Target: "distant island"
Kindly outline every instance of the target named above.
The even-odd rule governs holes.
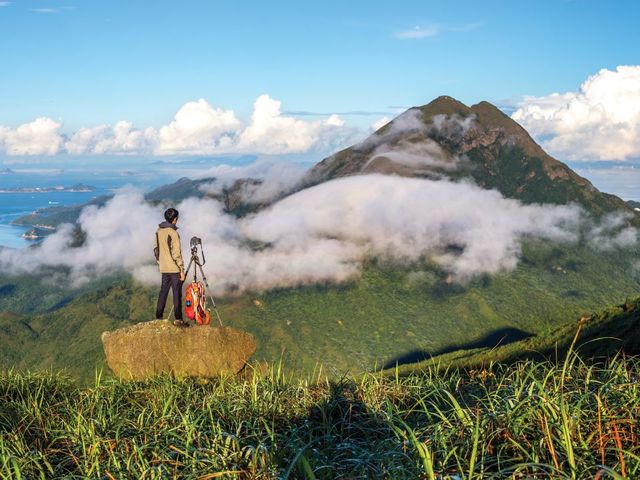
[[[21,237],[27,240],[39,240],[52,233],[56,231],[55,227],[52,227],[44,225],[38,225],[31,229],[21,235]]]
[[[27,187],[5,188],[0,189],[0,193],[42,193],[59,192],[80,193],[91,192],[95,190],[95,187],[82,184],[76,184],[71,186],[40,187]]]
[[[1,170],[0,171],[0,175],[6,175],[13,174],[16,172],[9,168],[5,168]]]

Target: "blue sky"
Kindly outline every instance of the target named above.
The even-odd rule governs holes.
[[[394,112],[390,107],[425,103],[443,93],[471,103],[484,99],[499,102],[525,95],[539,95],[575,89],[590,73],[637,61],[640,32],[635,23],[640,13],[638,2],[560,1],[522,2],[425,2],[341,2],[99,1],[17,0],[0,9],[0,40],[3,73],[0,77],[0,124],[14,126],[42,115],[62,119],[68,128],[127,119],[137,124],[158,126],[169,119],[184,102],[202,97],[219,106],[233,109],[241,116],[249,115],[253,100],[264,92],[282,101],[284,110],[319,112],[377,111]],[[430,38],[400,39],[393,35],[417,27],[434,32]]]
[[[584,81],[606,69],[615,75],[602,77],[601,86],[614,84],[623,91],[640,83],[640,67],[630,73],[615,70],[620,66],[638,64],[640,3],[629,1],[612,2],[555,0],[539,1],[399,1],[395,2],[333,1],[314,2],[166,1],[13,0],[0,2],[0,156],[49,155],[71,152],[124,153],[301,153],[314,149],[328,151],[367,133],[375,122],[385,121],[410,106],[423,104],[442,94],[451,95],[468,104],[488,100],[515,114],[519,121],[561,159],[596,160],[626,160],[640,156],[640,135],[635,132],[637,118],[618,112],[628,98],[613,106],[580,90]],[[622,149],[600,143],[581,149],[582,138],[591,138],[595,126],[571,125],[572,137],[547,141],[567,130],[566,117],[562,117],[570,98],[562,104],[549,95],[555,92],[582,95],[582,103],[597,111],[605,103],[607,125],[616,122],[627,126],[616,141],[630,143]],[[277,119],[278,126],[259,124],[239,142],[243,128],[248,130],[259,99],[261,115]],[[104,125],[114,130],[92,130],[70,147],[65,143],[83,127],[93,128]],[[308,136],[293,143],[283,138],[292,130],[307,132]],[[193,132],[184,130],[198,120],[198,140],[186,145]],[[540,124],[539,109],[545,108],[545,125]],[[281,136],[279,144],[265,145],[265,141]],[[161,136],[161,128],[175,124]],[[603,138],[614,138],[609,131]]]

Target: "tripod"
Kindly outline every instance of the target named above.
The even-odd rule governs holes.
[[[207,291],[209,290],[209,285],[203,270],[202,267],[206,262],[205,256],[201,246],[202,263],[200,260],[197,249],[197,244],[195,244],[192,238],[191,245],[191,258],[185,271],[185,280],[192,266],[194,267],[193,274],[193,281],[197,282],[198,269],[199,270]],[[218,321],[221,328],[224,328],[215,302],[212,296],[209,293],[209,297]]]

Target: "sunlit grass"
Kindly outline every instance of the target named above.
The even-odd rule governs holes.
[[[287,373],[280,364],[266,371],[251,371],[242,378],[191,379],[179,380],[163,376],[144,382],[126,383],[97,376],[92,387],[81,387],[62,375],[7,372],[0,376],[0,477],[5,478],[319,478],[449,478],[472,479],[499,478],[638,478],[640,474],[640,386],[638,377],[640,358],[616,356],[603,363],[590,363],[571,353],[563,364],[527,361],[510,365],[492,364],[481,370],[439,369],[432,367],[407,376],[378,373],[330,381],[321,375],[305,380]]]

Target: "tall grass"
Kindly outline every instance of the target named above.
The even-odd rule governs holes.
[[[639,376],[640,359],[617,356],[603,363],[586,363],[573,353],[563,365],[526,361],[507,366],[495,364],[483,370],[440,369],[432,368],[408,376],[368,374],[335,382],[318,377],[304,381],[285,374],[280,364],[267,372],[251,372],[243,378],[189,379],[182,381],[163,376],[144,382],[122,382],[97,375],[93,387],[80,387],[61,375],[6,372],[0,376],[0,478],[131,478],[142,479],[177,478],[209,479],[238,478],[358,478],[429,479],[548,478],[569,479],[640,478],[640,393]]]

